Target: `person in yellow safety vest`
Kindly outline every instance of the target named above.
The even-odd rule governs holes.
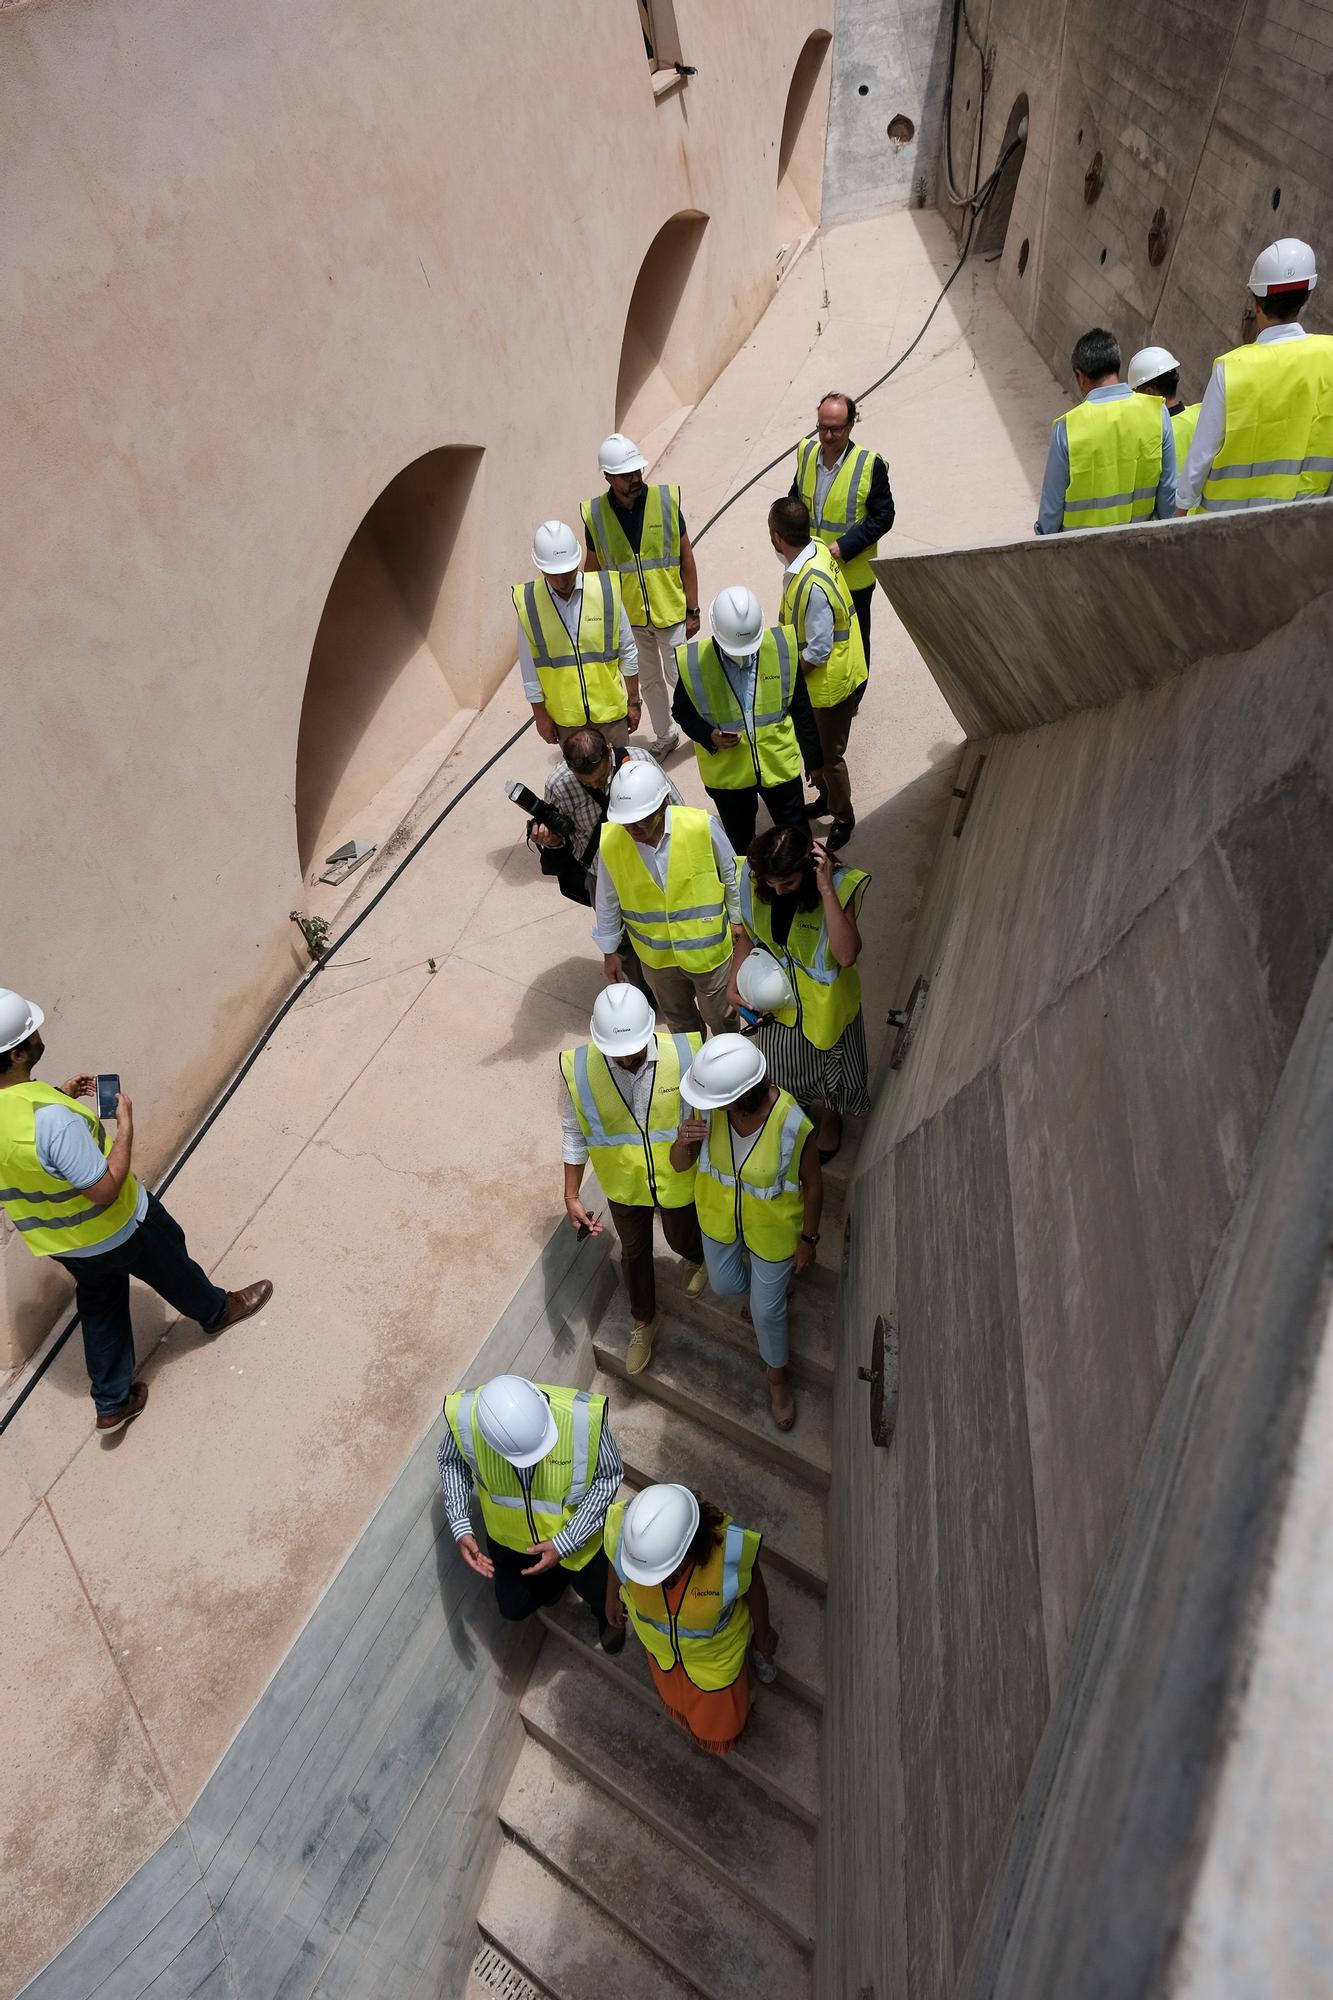
[[[1319,280],[1312,246],[1298,239],[1281,239],[1259,253],[1248,280],[1258,329],[1254,341],[1231,350],[1216,361],[1203,398],[1177,495],[1179,512],[1226,512],[1293,499],[1327,496],[1333,486],[1333,335],[1306,333],[1299,318]]]
[[[595,887],[593,940],[602,952],[605,978],[613,985],[626,980],[619,942],[627,935],[658,1008],[675,1034],[734,1028],[736,1017],[726,998],[734,926],[738,921],[735,855],[721,826],[703,809],[668,804],[669,780],[650,762],[626,763],[611,779],[606,823],[601,834]]]
[[[631,984],[616,984],[597,995],[590,1023],[591,1045],[564,1049],[558,1060],[566,1089],[561,1106],[565,1209],[572,1227],[582,1236],[602,1234],[602,1223],[584,1206],[580,1190],[589,1159],[608,1203],[619,1242],[632,1323],[625,1368],[633,1376],[647,1367],[658,1327],[653,1250],[653,1214],[660,1213],[666,1243],[682,1260],[686,1294],[697,1295],[706,1281],[694,1195],[694,1171],[676,1172],[668,1153],[682,1118],[678,1079],[701,1047],[701,1036],[657,1031],[655,1013],[644,994]]]
[[[790,489],[790,497],[803,499],[810,514],[815,538],[828,546],[845,579],[859,623],[867,668],[871,653],[871,615],[876,586],[871,564],[881,540],[894,527],[895,511],[885,458],[856,443],[851,433],[859,415],[855,399],[844,392],[828,392],[817,406],[814,438],[803,440],[797,447],[796,475]]]
[[[758,836],[740,867],[739,888],[743,930],[738,933],[731,971],[731,997],[742,1005],[741,982],[756,982],[776,962],[783,970],[795,1004],[756,1006],[762,1017],[754,1037],[767,1059],[769,1079],[818,1116],[817,1142],[821,1164],[828,1165],[841,1145],[843,1117],[869,1114],[868,1066],[857,961],[863,946],[857,917],[871,876],[860,870],[836,866],[826,848],[804,832],[773,828]],[[765,995],[754,985],[756,1004]]]
[[[536,529],[531,557],[539,575],[535,581],[513,586],[512,595],[518,622],[520,673],[539,736],[549,744],[561,742],[575,729],[597,724],[613,748],[620,749],[640,721],[637,649],[616,574],[602,573],[587,581],[580,570],[581,550],[572,529],[560,521],[546,521]]]
[[[714,597],[708,612],[709,638],[693,640],[677,650],[680,678],[673,701],[673,715],[695,742],[700,775],[733,846],[740,853],[754,835],[761,796],[775,823],[804,824],[805,813],[800,771],[818,768],[823,755],[805,680],[799,669],[795,631],[786,625],[769,628],[756,594],[744,586],[730,586]]]
[[[604,1538],[609,1567],[605,1612],[609,1622],[623,1628],[627,1616],[646,1652],[660,1702],[701,1748],[713,1754],[728,1754],[745,1730],[751,1705],[747,1659],[764,1685],[775,1682],[778,1635],[772,1626],[766,1585],[759,1566],[761,1534],[738,1525],[718,1507],[683,1485],[655,1484],[609,1509]]]
[[[493,1585],[499,1615],[510,1621],[523,1620],[559,1600],[570,1583],[595,1617],[604,1652],[620,1652],[625,1633],[605,1619],[608,1567],[603,1545],[603,1523],[623,1477],[623,1464],[610,1430],[605,1396],[505,1375],[449,1395],[444,1404],[446,1427],[436,1454],[448,1524],[465,1565]],[[480,1506],[487,1547],[481,1551],[470,1512],[474,1496]]]
[[[823,1198],[822,1172],[811,1121],[792,1097],[770,1083],[764,1052],[745,1036],[726,1034],[708,1040],[681,1080],[681,1096],[697,1113],[684,1119],[670,1158],[682,1172],[697,1159],[695,1197],[710,1285],[721,1298],[748,1293],[749,1314],[768,1375],[773,1418],[779,1431],[791,1431],[797,1416],[788,1378],[788,1295],[794,1277],[814,1264]]]
[[[1128,385],[1135,393],[1160,400],[1170,416],[1176,456],[1178,485],[1197,422],[1201,404],[1186,405],[1178,395],[1180,364],[1169,350],[1160,346],[1153,346],[1141,350],[1132,357],[1127,370]]]
[[[1128,384],[1120,382],[1120,348],[1114,334],[1096,327],[1077,340],[1070,360],[1082,402],[1053,422],[1035,529],[1041,536],[1088,527],[1105,527],[1172,517],[1176,498],[1176,459],[1171,420],[1165,408],[1136,396]]]
[[[826,845],[835,852],[845,846],[856,823],[845,756],[852,723],[866,688],[867,671],[860,627],[853,614],[850,597],[830,552],[810,534],[810,515],[803,501],[785,495],[770,506],[768,522],[771,543],[783,566],[783,589],[779,615],[780,623],[796,631],[800,667],[805,679],[821,747],[821,766],[812,774],[818,795],[804,807],[808,818],[830,814],[833,822]]]
[[[640,688],[655,736],[650,748],[654,757],[666,757],[676,748],[680,737],[671,717],[671,700],[677,677],[675,649],[698,634],[700,620],[696,561],[682,514],[679,487],[667,484],[648,486],[643,476],[647,461],[631,439],[614,432],[599,447],[599,464],[608,489],[583,503],[582,514],[587,540],[586,573],[609,569],[619,575],[623,600],[637,646]]]
[[[36,1081],[33,1074],[45,1052],[42,1009],[9,989],[0,989],[0,1205],[32,1254],[58,1262],[73,1278],[98,1433],[117,1432],[143,1412],[148,1386],[134,1380],[135,1356],[129,1301],[131,1276],[155,1290],[175,1311],[214,1334],[261,1310],[273,1293],[268,1279],[231,1292],[213,1283],[189,1255],[183,1229],[131,1171],[134,1130],[131,1100],[121,1091],[115,1101],[113,1142],[99,1117],[76,1101],[94,1093],[94,1076],[78,1074],[57,1088]]]

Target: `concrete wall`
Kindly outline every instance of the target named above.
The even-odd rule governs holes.
[[[840,223],[905,205],[934,203],[942,92],[948,41],[948,0],[839,0],[835,33],[823,196],[824,223]],[[911,137],[890,139],[889,122],[904,118],[912,125]],[[926,181],[925,201],[920,201],[919,182]]]
[[[655,96],[633,7],[505,1],[480,10],[408,0],[389,17],[344,3],[185,9],[166,0],[52,1],[0,12],[0,120],[7,138],[0,291],[8,342],[0,378],[7,706],[4,845],[12,863],[0,977],[45,1005],[50,1075],[114,1067],[137,1102],[140,1164],[150,1173],[169,1157],[294,972],[300,953],[287,913],[304,900],[294,810],[306,679],[330,588],[364,517],[398,475],[430,453],[453,450],[460,519],[422,554],[433,461],[362,538],[321,642],[324,692],[305,734],[325,806],[306,838],[317,860],[332,816],[366,808],[404,750],[442,741],[493,691],[514,656],[507,584],[525,573],[532,526],[596,488],[595,444],[614,423],[627,316],[645,255],[674,215],[705,218],[667,326],[669,403],[693,403],[752,327],[776,283],[778,152],[790,84],[810,35],[832,31],[828,0],[676,1],[683,54],[699,75]],[[64,1283],[8,1241],[3,1258],[0,1363],[36,1344]],[[818,146],[825,101],[814,91],[800,158]]]
[[[1110,325],[1127,355],[1149,341],[1165,343],[1181,358],[1186,399],[1200,396],[1212,358],[1242,338],[1246,278],[1256,252],[1279,235],[1303,236],[1333,262],[1327,224],[1333,202],[1333,134],[1327,102],[1333,38],[1328,11],[1315,0],[1213,0],[1189,9],[1114,9],[1083,0],[986,0],[968,11],[993,62],[979,150],[983,175],[996,164],[1007,117],[1021,92],[1029,99],[1030,131],[1003,254],[1000,292],[1063,381],[1074,339],[1094,324]],[[955,173],[960,182],[975,154],[982,63],[962,37],[953,93]],[[1333,292],[1319,292],[1305,322],[1314,330],[1333,327]],[[1103,190],[1092,205],[1085,200],[1085,179],[1099,154],[1103,164]],[[1161,262],[1151,261],[1148,238],[1160,209],[1167,234]]]
[[[1333,926],[1333,702],[1325,666],[1333,624],[1333,513],[1309,504],[1248,517],[903,558],[877,565],[887,592],[970,735],[959,784],[982,768],[961,837],[947,830],[924,899],[904,984],[925,975],[930,993],[902,1070],[884,1074],[858,1166],[845,1284],[831,1537],[829,1704],[821,1866],[821,1993],[950,1994],[1051,1711],[1083,1657],[1086,1610],[1138,1477],[1147,1439],[1238,1201]],[[891,1450],[872,1448],[862,1382],[876,1315],[895,1317],[901,1338],[900,1408]],[[1143,1992],[1146,1985],[1018,1978],[1014,1993]],[[1126,647],[1120,607],[1133,577],[1141,626],[1155,641]],[[1083,1894],[1071,1881],[1057,1911],[1043,1904],[1048,1938]]]

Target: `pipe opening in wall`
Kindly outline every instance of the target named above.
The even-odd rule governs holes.
[[[791,246],[802,241],[818,224],[821,209],[823,164],[829,90],[829,57],[832,37],[822,30],[809,36],[798,57],[788,90],[778,154],[777,212],[777,244]]]
[[[1271,199],[1272,210],[1276,211],[1280,205],[1281,195],[1281,187],[1277,186],[1272,190]]]
[[[1020,246],[1017,261],[1017,269],[1020,276],[1025,272],[1029,258],[1030,246],[1029,239],[1025,237]]]
[[[1101,250],[1099,257],[1099,264],[1102,265],[1106,264],[1107,254],[1107,250],[1104,246]]]
[[[1079,128],[1076,137],[1076,144],[1081,146],[1083,142],[1084,136],[1083,128]]]
[[[864,97],[869,94],[869,85],[862,83],[858,88],[858,95]]]
[[[890,120],[887,127],[887,136],[894,147],[903,148],[915,137],[915,126],[913,121],[904,114],[898,113]]]
[[[983,212],[977,227],[974,244],[975,252],[983,257],[998,255],[1003,251],[1025,156],[1029,116],[1029,105],[1026,93],[1020,93],[1014,102],[996,156],[997,160],[1009,155],[991,198]]]

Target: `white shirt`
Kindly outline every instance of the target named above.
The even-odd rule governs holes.
[[[816,468],[815,495],[816,504],[815,511],[816,516],[822,518],[828,492],[851,449],[850,439],[831,468],[824,463],[822,447],[817,450],[815,464]]]
[[[833,649],[834,621],[833,611],[822,585],[818,585],[806,596],[805,627],[801,642],[801,658],[815,667],[827,663]],[[794,579],[814,557],[819,546],[813,538],[799,554],[784,566],[784,577]]]
[[[1223,442],[1226,426],[1225,385],[1223,363],[1220,358],[1215,364],[1202,401],[1199,417],[1183,471],[1178,477],[1177,506],[1186,511],[1198,504],[1214,460]],[[1256,335],[1256,345],[1266,345],[1305,337],[1305,329],[1296,322],[1266,327]]]
[[[629,1070],[607,1057],[607,1068],[637,1125],[646,1129],[657,1060],[655,1041],[637,1069]],[[562,1092],[561,1111],[562,1133],[562,1163],[584,1165],[589,1157],[589,1150],[570,1091],[566,1086]]]
[[[618,951],[623,930],[619,897],[603,858],[599,853],[594,902],[596,920],[590,936],[604,954]],[[724,831],[717,819],[709,818],[709,829],[714,853],[723,887],[727,917],[734,926],[740,923],[739,896],[736,879],[736,857]],[[655,849],[636,842],[638,855],[659,887],[665,889],[674,807],[668,807],[662,835]]]
[[[579,571],[568,600],[548,588],[549,595],[571,640],[576,642],[584,585],[584,575]],[[526,634],[520,619],[518,639],[518,659],[525,695],[532,702],[544,702],[544,696]],[[628,679],[638,675],[637,643],[622,602],[619,635],[619,665],[622,676]],[[538,589],[547,582],[544,576],[538,579]]]

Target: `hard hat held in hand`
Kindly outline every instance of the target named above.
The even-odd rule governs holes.
[[[795,996],[783,966],[765,950],[753,949],[743,962],[737,974],[737,988],[746,1005],[758,1013],[772,1013],[795,1006]]]
[[[1179,361],[1165,347],[1153,346],[1141,350],[1133,356],[1128,366],[1127,379],[1131,389],[1136,390],[1141,386],[1180,367]]]
[[[628,761],[616,773],[609,788],[608,821],[613,824],[632,825],[650,818],[670,795],[670,782],[657,765],[649,760],[636,758]]]
[[[1249,279],[1249,289],[1257,298],[1305,288],[1312,292],[1317,284],[1317,272],[1314,252],[1310,245],[1299,239],[1288,238],[1280,240],[1264,249],[1255,260]]]
[[[614,433],[603,440],[598,453],[599,467],[604,475],[621,475],[644,469],[647,461],[635,443],[624,434]]]
[[[727,1033],[716,1036],[707,1041],[681,1078],[680,1089],[682,1097],[693,1106],[705,1110],[721,1108],[731,1103],[764,1079],[767,1074],[766,1058],[753,1041],[738,1034]]]
[[[44,1014],[41,1009],[12,990],[0,988],[0,1053],[6,1052],[25,1042],[43,1024]]]
[[[547,1400],[533,1383],[524,1378],[508,1375],[493,1378],[481,1389],[476,1400],[476,1422],[486,1443],[517,1469],[530,1467],[545,1457],[558,1441],[558,1427]]]
[[[655,1033],[656,1015],[647,998],[637,987],[626,982],[607,986],[595,1002],[590,1024],[591,1038],[596,1048],[609,1058],[631,1056],[647,1048]]]
[[[532,560],[538,570],[547,574],[566,574],[579,568],[581,559],[580,545],[572,529],[566,524],[556,519],[541,523],[535,533],[532,550]]]
[[[642,1489],[627,1506],[623,1520],[619,1554],[626,1576],[639,1584],[652,1585],[665,1581],[680,1566],[699,1526],[700,1508],[692,1491],[678,1484],[659,1484]]]
[[[730,586],[721,591],[711,602],[708,615],[709,629],[716,644],[733,657],[747,655],[757,650],[765,630],[765,620],[758,598],[752,590],[742,586]]]

